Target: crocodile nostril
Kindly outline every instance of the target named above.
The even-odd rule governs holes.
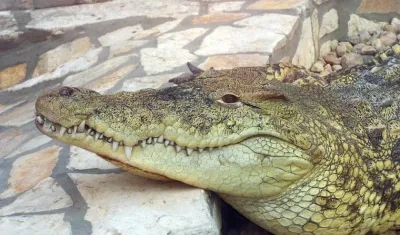
[[[74,91],[72,88],[68,87],[63,87],[59,90],[59,94],[62,96],[64,96],[68,97],[72,95]]]

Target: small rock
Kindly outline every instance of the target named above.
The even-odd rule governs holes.
[[[337,48],[339,43],[338,40],[332,40],[331,43],[331,51],[336,51],[336,47]]]
[[[361,52],[362,48],[366,46],[365,44],[361,43],[356,45],[353,47],[355,53],[361,54]]]
[[[400,20],[397,18],[393,18],[391,21],[391,25],[400,25]]]
[[[324,71],[327,71],[329,73],[333,72],[332,66],[329,64],[328,64],[324,67]]]
[[[376,49],[372,46],[369,46],[368,45],[364,46],[361,50],[361,53],[359,54],[364,55],[374,55],[376,53]]]
[[[372,36],[368,33],[370,32],[365,31],[361,31],[359,36],[360,38],[361,43],[366,43],[371,37]]]
[[[340,41],[339,46],[341,45],[345,45],[346,47],[346,51],[348,52],[352,52],[353,50],[353,45],[351,43],[347,42],[341,42]]]
[[[385,32],[381,35],[380,40],[381,40],[383,45],[385,46],[389,46],[395,42],[397,38],[397,35],[395,33],[391,32]]]
[[[322,57],[320,57],[319,56],[318,61],[321,61],[325,67],[326,63]]]
[[[383,31],[397,33],[397,26],[391,25],[387,24],[389,25],[385,25],[383,29],[385,30]]]
[[[318,61],[311,67],[311,71],[314,72],[319,73],[323,71],[324,71],[324,66],[323,62],[319,61]]]
[[[359,35],[352,35],[348,37],[348,40],[344,40],[349,42],[354,45],[355,45],[361,42]]]
[[[329,40],[327,41],[321,45],[320,50],[320,54],[318,55],[324,55],[330,52],[331,52],[331,45],[332,41]]]
[[[363,57],[361,55],[354,53],[349,53],[345,55],[341,58],[341,64],[343,68],[347,69],[353,67],[357,65],[362,65],[363,63]]]
[[[397,37],[398,40],[400,40],[400,34],[398,34]]]
[[[378,38],[374,40],[372,40],[370,45],[374,47],[378,52],[382,50],[383,46],[383,45],[382,41]]]
[[[333,65],[332,67],[333,71],[337,71],[342,69],[342,66],[340,65]]]
[[[329,54],[323,56],[324,61],[327,63],[332,65],[339,64],[341,63],[340,59],[337,57],[336,53],[332,52],[331,53],[327,53]]]
[[[346,55],[347,50],[346,46],[343,44],[338,44],[340,45],[336,48],[336,52],[339,57],[342,57],[345,53]]]
[[[365,64],[369,64],[373,63],[373,61],[375,57],[371,55],[364,55],[362,56],[363,58],[363,63]]]

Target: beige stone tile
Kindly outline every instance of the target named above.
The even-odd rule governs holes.
[[[294,7],[294,5],[304,2],[304,0],[260,0],[248,6],[247,9],[267,10],[270,9],[290,9]]]
[[[134,26],[130,26],[119,29],[112,32],[107,33],[104,35],[98,38],[98,39],[103,46],[108,46],[116,44],[118,44],[122,41],[125,41],[131,38],[132,38],[144,30],[143,29],[140,25],[136,25]]]
[[[35,101],[31,101],[33,102],[26,103],[18,106],[14,108],[9,111],[2,114],[0,114],[0,121],[1,125],[8,126],[21,126],[31,121],[35,118],[35,113],[34,115],[35,109]]]
[[[5,157],[18,146],[19,146],[27,140],[30,134],[32,134],[32,130],[31,132],[22,131],[18,128],[12,128],[2,131],[0,131],[0,146],[2,146],[0,153],[0,159]]]
[[[181,23],[183,19],[181,18],[178,19],[170,21],[164,23],[153,27],[149,29],[143,31],[137,34],[133,39],[137,40],[145,38],[152,36],[153,37],[157,36],[163,33],[167,32],[176,27]]]
[[[231,1],[229,2],[222,2],[210,3],[209,6],[209,12],[225,12],[236,11],[240,10],[243,5],[246,2],[244,1]]]
[[[34,153],[29,154],[21,157],[16,160],[13,164],[12,169],[10,173],[10,177],[8,181],[9,185],[9,188],[0,194],[0,198],[5,198],[13,196],[19,193],[23,192],[32,188],[45,178],[50,176],[58,160],[58,155],[61,149],[60,147],[56,146],[52,146]]]
[[[214,69],[230,69],[236,67],[259,66],[267,65],[269,57],[265,55],[257,54],[234,54],[232,55],[228,55],[212,56],[207,58],[207,59],[200,67],[207,69],[214,67]]]
[[[116,169],[118,168],[114,165],[108,162],[94,153],[81,148],[75,146],[71,146],[70,149],[70,160],[67,167],[72,170],[76,170],[77,169],[81,170],[86,169],[95,169],[93,168],[102,169]]]
[[[61,65],[78,58],[84,55],[91,50],[94,46],[90,43],[90,39],[87,37],[77,39],[73,41],[59,46],[47,52],[40,56],[38,63],[31,77],[37,77],[44,74],[50,73],[54,71]]]
[[[0,208],[0,216],[8,215],[18,213],[27,213],[45,211],[59,209],[68,207],[73,204],[71,199],[55,180],[51,177],[46,178],[34,187],[18,197],[13,203],[4,207]]]
[[[100,93],[103,93],[115,86],[117,82],[123,78],[128,74],[133,71],[137,68],[137,64],[130,64],[115,71],[108,75],[95,80],[86,85],[85,86],[85,87],[96,91]]]
[[[197,16],[193,17],[192,22],[194,24],[201,24],[216,23],[231,22],[237,20],[242,19],[250,15],[246,13],[231,13],[217,12],[213,12],[215,13],[205,14],[207,15]]]
[[[31,150],[47,143],[51,141],[52,139],[49,137],[45,135],[41,135],[24,143],[17,149],[6,157],[7,158],[11,158],[21,153]]]
[[[202,28],[192,28],[185,30],[171,33],[167,33],[162,35],[157,38],[157,44],[158,48],[181,48],[183,47],[198,37],[204,34],[208,29]]]
[[[358,9],[357,8],[357,13],[399,13],[400,11],[400,5],[398,0],[362,0]]]
[[[180,75],[182,73],[176,73],[172,74],[164,74],[151,76],[141,77],[137,77],[124,81],[123,85],[121,90],[124,91],[134,92],[143,89],[150,88],[154,89],[158,88],[169,81],[171,79]]]
[[[149,42],[147,41],[149,40],[127,40],[129,41],[124,41],[110,46],[109,59],[117,56],[120,54],[122,54],[132,50],[136,48],[144,45]]]
[[[0,71],[0,90],[5,89],[12,86],[17,84],[24,80],[26,76],[26,64],[24,63],[25,64],[20,64],[9,67]]]

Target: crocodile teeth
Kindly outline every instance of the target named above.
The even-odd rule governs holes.
[[[78,126],[74,126],[73,133],[74,137],[75,136],[77,132]]]
[[[152,142],[155,143],[157,142],[158,138],[156,137],[151,138],[153,139]]]
[[[54,132],[56,131],[56,129],[54,125],[51,125],[50,129]]]
[[[147,144],[151,144],[152,142],[152,138],[151,137],[147,139],[146,142]]]
[[[96,132],[95,136],[95,140],[98,140],[100,136],[100,133]]]
[[[73,130],[73,128],[68,128],[67,131],[68,134],[71,134]]]
[[[113,147],[113,151],[116,151],[118,147],[118,142],[117,141],[113,141],[112,146]]]
[[[103,134],[100,134],[99,139],[102,140],[103,138]]]
[[[198,149],[199,153],[201,153],[205,150],[202,148],[200,148]]]
[[[89,129],[88,131],[89,135],[94,136],[96,131],[92,130],[94,129]]]
[[[178,145],[176,145],[175,148],[177,152],[180,152],[182,149],[183,148]]]
[[[175,146],[175,142],[171,141],[170,141],[169,145],[173,146],[174,144]]]
[[[127,160],[130,160],[131,155],[132,151],[132,147],[130,146],[125,146],[125,150],[124,148],[125,152],[125,156]]]
[[[82,121],[79,125],[77,130],[80,132],[84,132],[85,130],[85,121],[86,120]]]
[[[210,151],[213,150],[213,147],[210,147],[209,149]]]
[[[44,122],[43,118],[41,116],[37,116],[36,121],[41,124],[45,123]]]
[[[157,142],[159,143],[163,143],[164,141],[164,139],[162,135],[161,136],[157,138]]]
[[[112,143],[113,139],[111,137],[107,139],[107,142]]]
[[[141,141],[141,144],[142,148],[145,148],[146,144],[146,141]]]
[[[166,146],[170,144],[170,141],[169,140],[165,140],[164,143],[165,147]]]
[[[66,130],[66,128],[62,126],[60,128],[60,136],[63,136],[65,134]]]
[[[188,155],[190,156],[193,152],[195,150],[191,148],[186,148],[187,154]]]

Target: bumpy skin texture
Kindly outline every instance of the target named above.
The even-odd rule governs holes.
[[[385,57],[400,51],[398,45],[377,59],[378,65],[361,66],[321,79],[293,65],[280,64],[257,67],[202,71],[190,66],[193,75],[173,79],[177,86],[156,90],[144,90],[134,93],[122,92],[111,95],[102,95],[86,89],[65,87],[40,95],[36,104],[38,128],[46,135],[64,142],[84,148],[133,173],[158,180],[175,180],[217,192],[222,198],[255,223],[276,234],[378,234],[394,228],[400,223],[400,148],[399,91],[400,60],[397,56]]]

